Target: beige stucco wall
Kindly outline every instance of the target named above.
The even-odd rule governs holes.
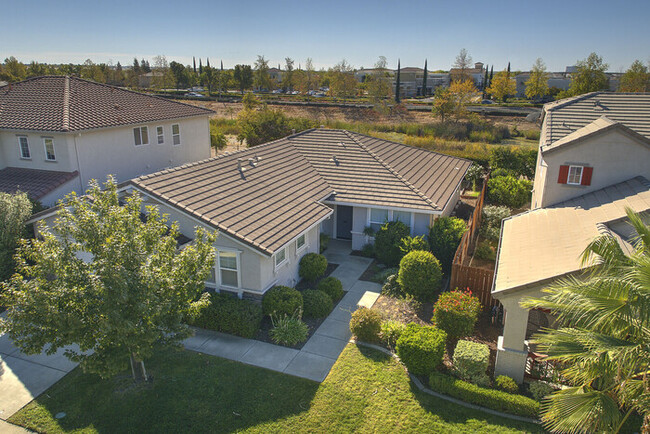
[[[76,159],[74,157],[74,150],[71,146],[70,136],[65,134],[57,133],[19,132],[5,131],[0,131],[0,168],[9,167],[29,168],[33,169],[57,171],[71,172],[77,169]],[[26,136],[28,139],[31,157],[30,159],[24,159],[20,158],[18,136]],[[45,158],[44,138],[52,138],[54,142],[56,161],[47,161]]]

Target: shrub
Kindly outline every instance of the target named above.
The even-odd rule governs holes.
[[[329,295],[332,301],[336,301],[343,297],[343,288],[342,284],[340,280],[334,277],[327,277],[318,282],[317,289]]]
[[[508,393],[519,393],[519,387],[515,381],[515,380],[510,377],[504,375],[496,376],[494,383],[497,389],[501,390]]]
[[[440,288],[442,273],[440,263],[432,253],[425,251],[412,251],[402,258],[398,274],[398,282],[404,293],[409,294],[420,300],[430,300]]]
[[[363,245],[360,251],[360,254],[365,257],[372,258],[376,257],[375,256],[375,248],[373,244],[368,243]]]
[[[457,344],[454,353],[453,359],[454,367],[456,371],[462,379],[478,385],[489,385],[489,378],[486,373],[488,367],[490,351],[487,345],[464,340],[460,340]]]
[[[379,336],[381,340],[386,346],[390,348],[394,348],[399,338],[406,327],[406,325],[398,321],[393,320],[389,320],[382,323]]]
[[[224,134],[223,133],[212,128],[210,128],[210,134],[211,146],[216,149],[219,150],[225,148],[227,145],[227,140]]]
[[[324,292],[319,290],[306,290],[302,292],[303,298],[303,312],[306,317],[315,318],[322,318],[328,315],[332,311],[333,307],[332,298]]]
[[[513,171],[508,169],[506,169],[499,168],[491,171],[490,175],[492,176],[490,177],[508,176],[512,176],[517,177]]]
[[[546,383],[541,381],[537,381],[529,384],[529,391],[532,397],[537,401],[541,401],[547,396],[553,393],[554,389],[553,387]]]
[[[398,271],[398,268],[394,267],[390,267],[376,273],[374,277],[373,276],[371,280],[377,283],[384,284],[391,275],[397,275]]]
[[[330,238],[327,234],[321,233],[320,236],[320,253],[322,254],[327,248],[329,244]]]
[[[246,140],[247,145],[251,147],[278,139],[286,136],[291,133],[291,128],[288,123],[288,118],[282,111],[268,108],[264,108],[260,110],[244,109],[237,115],[237,122],[240,132],[238,136],[240,140]]]
[[[523,176],[529,179],[533,178],[536,165],[537,153],[537,149],[528,149],[502,146],[492,148],[490,156],[490,167],[492,170],[497,169],[503,169],[511,171],[515,177]]]
[[[525,138],[529,140],[532,140],[539,141],[541,135],[539,130],[524,130],[523,133]]]
[[[402,297],[404,294],[400,285],[398,281],[398,277],[395,273],[386,279],[386,283],[382,287],[381,294],[386,296],[393,297]]]
[[[252,338],[259,329],[263,318],[262,308],[258,305],[250,301],[245,300],[241,300],[225,294],[212,294],[205,292],[200,299],[190,305],[188,316],[188,323],[194,326],[226,333],[228,333],[247,338]]]
[[[434,372],[430,374],[429,383],[431,389],[438,392],[461,400],[465,402],[489,408],[498,411],[526,417],[537,418],[540,406],[539,402],[524,396],[512,394],[494,389],[484,388],[438,372]]]
[[[499,176],[488,179],[488,191],[487,198],[490,203],[500,205],[505,205],[512,208],[517,208],[521,207],[530,201],[532,188],[532,182],[524,179],[518,179],[512,176]]]
[[[495,242],[499,240],[501,225],[502,220],[510,216],[510,209],[505,206],[486,205],[483,209],[480,230],[481,235],[488,240]]]
[[[483,178],[484,174],[484,170],[483,166],[477,164],[473,164],[468,170],[465,179],[472,185],[472,190],[476,191],[478,186],[478,182]]]
[[[468,229],[464,221],[455,217],[440,217],[435,221],[433,226],[429,230],[428,240],[430,246],[430,250],[433,254],[440,262],[445,273],[449,273],[454,256],[463,234]]]
[[[453,338],[457,338],[467,336],[472,333],[480,312],[481,308],[479,299],[471,294],[469,290],[465,292],[456,290],[441,294],[434,306],[433,316],[432,320],[435,326],[446,331],[449,336]]]
[[[496,253],[489,240],[482,240],[477,246],[475,250],[475,257],[479,259],[493,261],[496,259]]]
[[[277,344],[288,346],[293,346],[307,340],[309,330],[307,324],[300,320],[299,316],[296,314],[291,316],[284,315],[274,320],[272,316],[273,327],[269,332],[271,339]]]
[[[15,262],[13,256],[19,240],[22,236],[27,237],[25,223],[32,213],[33,209],[37,209],[26,193],[19,192],[15,194],[11,194],[0,192],[0,281],[10,278],[14,271]]]
[[[396,344],[396,351],[401,360],[410,372],[417,375],[429,375],[442,361],[447,336],[444,331],[431,326],[424,326],[413,323],[409,323],[402,332]]]
[[[303,296],[298,290],[285,286],[277,285],[267,291],[262,300],[262,307],[264,315],[274,315],[278,317],[285,315],[293,315],[298,311],[302,310],[303,306]]]
[[[403,223],[398,221],[385,223],[375,235],[375,251],[377,259],[384,264],[388,266],[397,266],[399,263],[403,255],[399,247],[399,244],[402,239],[410,235],[410,230],[408,226]]]
[[[412,251],[418,250],[427,251],[429,250],[429,246],[427,242],[424,238],[424,236],[418,236],[414,237],[408,236],[401,239],[399,245],[401,252],[405,255]]]
[[[359,340],[367,342],[377,342],[379,334],[381,330],[381,316],[379,312],[365,307],[361,307],[351,314],[350,329],[353,335],[355,335]]]
[[[315,281],[325,273],[327,266],[327,260],[324,255],[313,253],[308,253],[302,257],[299,264],[299,276],[311,282]]]

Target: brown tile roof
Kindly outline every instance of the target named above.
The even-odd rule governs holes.
[[[0,87],[0,129],[49,131],[58,132],[76,131],[158,121],[163,120],[213,114],[211,110],[103,84],[69,76],[42,76]]]
[[[64,172],[40,170],[23,168],[8,167],[0,170],[0,191],[8,193],[14,193],[18,191],[26,192],[33,199],[38,200],[53,190],[78,176],[78,172]]]
[[[134,179],[131,184],[195,216],[267,254],[271,254],[330,213],[331,209],[320,202],[328,198],[335,202],[387,207],[406,208],[432,213],[442,211],[472,162],[438,154],[341,130],[318,129],[311,130],[263,145]],[[245,170],[242,175],[238,169],[238,158]],[[248,159],[261,158],[255,167]]]

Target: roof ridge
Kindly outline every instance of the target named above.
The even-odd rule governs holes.
[[[361,148],[376,160],[394,175],[398,179],[419,196],[427,203],[437,210],[440,210],[440,207],[432,201],[426,196],[416,187],[408,181],[393,168],[385,162],[369,149],[360,141],[352,135],[352,133],[346,130],[343,130],[347,136],[360,146]]]
[[[70,89],[69,76],[66,75],[64,79],[63,105],[62,122],[62,130],[65,132],[69,131],[69,120],[70,106],[69,108],[70,102]]]

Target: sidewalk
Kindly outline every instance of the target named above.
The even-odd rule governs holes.
[[[320,382],[325,379],[338,357],[351,338],[349,323],[352,312],[360,306],[371,307],[379,296],[381,285],[374,283],[357,280],[370,263],[372,259],[350,256],[349,243],[332,240],[325,255],[329,262],[340,264],[331,276],[340,279],[347,293],[303,347],[299,350],[206,330],[197,330],[194,336],[184,341],[185,348],[191,350],[224,358]]]

